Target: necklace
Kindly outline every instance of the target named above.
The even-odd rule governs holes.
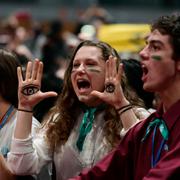
[[[14,108],[14,107],[12,104],[8,109],[6,113],[4,115],[1,120],[2,120],[1,124],[0,125],[0,129],[2,129],[6,122],[7,122],[8,118],[12,112]]]

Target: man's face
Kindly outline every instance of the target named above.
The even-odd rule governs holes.
[[[97,98],[94,97],[89,94],[94,90],[100,91],[101,93],[104,89],[105,75],[105,62],[103,59],[101,50],[99,48],[92,46],[82,46],[77,52],[74,58],[72,71],[71,75],[71,79],[74,90],[79,100],[80,101],[85,103],[85,104],[90,106],[97,105]]]
[[[171,86],[174,81],[176,77],[176,64],[172,57],[173,52],[169,37],[168,35],[163,35],[157,30],[153,30],[147,38],[147,43],[143,50],[140,52],[140,56],[142,60],[142,62],[143,74],[142,79],[144,83],[143,88],[148,91],[157,92],[161,92],[165,91]]]

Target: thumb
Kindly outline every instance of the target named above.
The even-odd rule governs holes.
[[[41,95],[42,99],[43,99],[51,97],[55,97],[59,95],[57,93],[53,91],[49,91],[49,92],[42,93],[42,97]]]
[[[92,96],[98,97],[98,98],[103,100],[104,98],[104,93],[97,91],[93,90],[91,93]]]

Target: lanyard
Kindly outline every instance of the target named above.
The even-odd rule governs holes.
[[[12,104],[8,109],[3,118],[2,119],[2,123],[0,125],[0,129],[2,129],[6,122],[7,122],[8,118],[12,112],[14,108],[14,107]]]
[[[164,137],[162,140],[158,149],[156,156],[154,158],[154,150],[155,138],[157,127],[159,125],[156,125],[153,132],[152,143],[152,147],[151,162],[151,166],[152,168],[156,165],[160,158],[161,153],[164,146],[165,141]]]

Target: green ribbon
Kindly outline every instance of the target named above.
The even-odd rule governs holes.
[[[159,128],[159,130],[164,140],[168,140],[169,134],[168,128],[167,127],[164,121],[164,120],[157,118],[156,119],[149,123],[148,127],[147,127],[145,135],[142,139],[143,142],[147,137],[151,131],[153,128],[154,130],[154,127],[158,126]]]
[[[84,141],[88,133],[91,131],[94,119],[95,113],[97,111],[105,109],[106,105],[104,104],[102,104],[96,107],[88,107],[83,104],[80,104],[80,106],[83,110],[84,112],[84,114],[80,127],[78,141],[77,139],[76,145],[80,152],[81,150],[82,152]]]
[[[92,126],[94,118],[94,114],[97,109],[98,108],[87,108],[85,111],[82,122],[80,126],[80,131],[78,139],[76,144],[78,149],[80,150],[78,151],[82,151],[83,146],[85,138],[92,128]]]

